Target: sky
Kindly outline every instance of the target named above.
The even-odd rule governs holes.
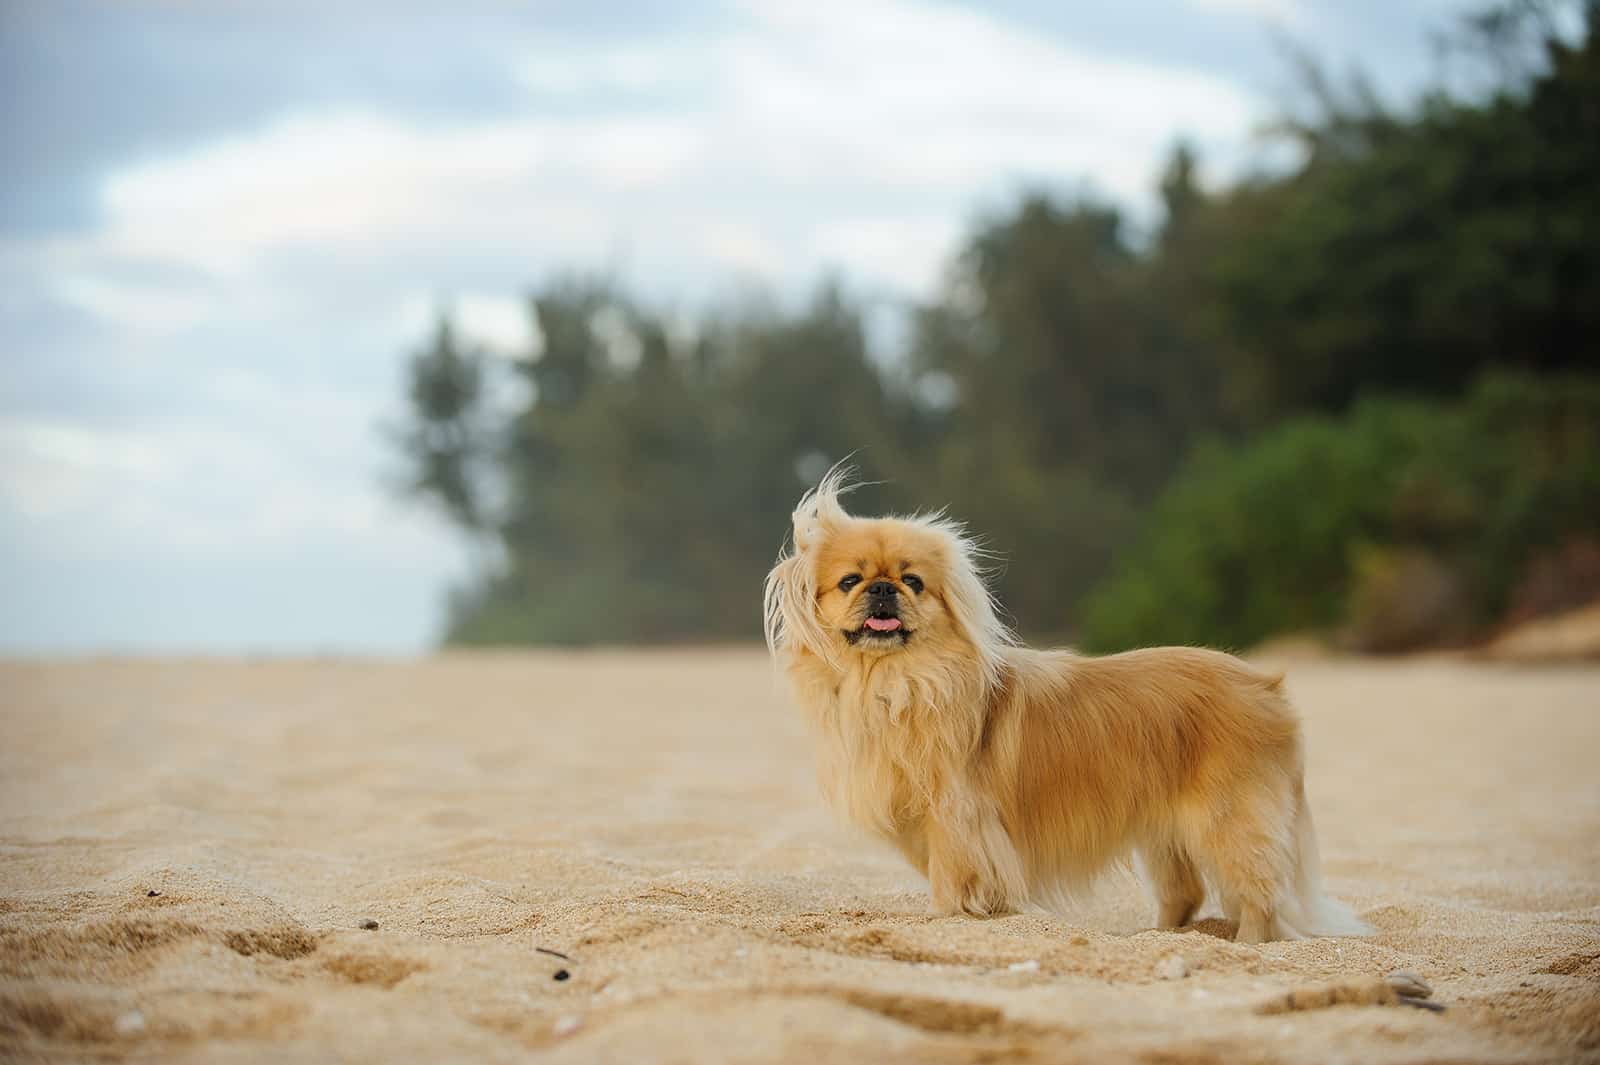
[[[1124,0],[1116,5],[1025,0],[978,3],[849,0],[690,2],[216,3],[4,0],[0,19],[0,653],[416,653],[437,641],[445,589],[469,570],[452,530],[395,491],[399,468],[383,431],[403,415],[402,368],[441,306],[451,308],[466,336],[508,357],[534,344],[523,297],[547,278],[574,272],[602,272],[664,307],[691,309],[750,284],[793,299],[829,272],[889,308],[930,295],[970,224],[1028,187],[1092,192],[1152,220],[1156,171],[1179,136],[1199,146],[1206,178],[1218,182],[1264,158],[1258,131],[1294,93],[1284,41],[1307,45],[1336,71],[1362,68],[1390,98],[1403,101],[1438,74],[1429,38],[1464,8],[1446,0]]]

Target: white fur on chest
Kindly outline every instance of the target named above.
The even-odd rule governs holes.
[[[921,820],[948,778],[959,771],[959,741],[952,743],[951,708],[939,700],[950,693],[934,690],[892,661],[865,664],[846,671],[813,672],[795,678],[800,699],[809,712],[816,732],[819,782],[828,801],[856,823],[893,839],[909,825]]]

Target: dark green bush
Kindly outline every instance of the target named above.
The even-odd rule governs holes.
[[[1179,473],[1148,514],[1141,537],[1084,605],[1082,641],[1090,649],[1109,650],[1158,643],[1191,643],[1241,648],[1278,633],[1336,630],[1351,620],[1351,598],[1362,559],[1399,551],[1431,559],[1430,573],[1449,572],[1461,589],[1464,613],[1449,617],[1450,627],[1470,631],[1496,618],[1528,560],[1564,541],[1600,531],[1600,377],[1541,377],[1489,376],[1459,402],[1428,402],[1383,397],[1362,402],[1341,419],[1315,417],[1293,420],[1245,445],[1204,447]],[[1412,626],[1406,640],[1426,642]]]

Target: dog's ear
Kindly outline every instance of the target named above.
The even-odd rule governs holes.
[[[766,578],[764,593],[764,631],[769,651],[776,655],[783,649],[792,652],[809,651],[828,661],[832,661],[832,652],[816,609],[816,583],[814,570],[806,554],[791,554],[780,558]]]
[[[767,578],[764,593],[764,628],[769,649],[776,654],[780,649],[807,650],[828,661],[833,661],[833,649],[816,611],[817,588],[813,552],[850,517],[838,500],[848,490],[852,469],[842,464],[832,467],[815,488],[803,495],[792,515],[792,550],[783,552]]]
[[[998,684],[1004,649],[1016,643],[1016,637],[1001,618],[994,596],[986,581],[980,559],[984,553],[959,523],[941,516],[923,520],[944,540],[945,554],[941,597],[954,623],[971,642],[979,655],[986,685]]]
[[[851,490],[852,468],[841,463],[834,466],[826,473],[817,486],[803,495],[792,514],[793,538],[796,553],[803,555],[815,548],[834,529],[850,518],[839,501],[840,496]]]

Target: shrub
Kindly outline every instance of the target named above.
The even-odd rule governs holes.
[[[1427,559],[1433,585],[1459,584],[1459,608],[1435,610],[1438,626],[1408,620],[1401,643],[1408,646],[1450,638],[1443,628],[1476,631],[1500,613],[1528,561],[1574,537],[1600,530],[1600,377],[1490,376],[1461,401],[1445,403],[1386,398],[1362,401],[1344,418],[1299,418],[1243,445],[1205,447],[1183,468],[1149,512],[1141,535],[1106,580],[1084,602],[1082,643],[1097,651],[1168,642],[1244,647],[1278,633],[1333,629],[1351,621],[1352,593],[1364,553],[1369,560],[1363,609],[1378,610],[1379,559]]]

